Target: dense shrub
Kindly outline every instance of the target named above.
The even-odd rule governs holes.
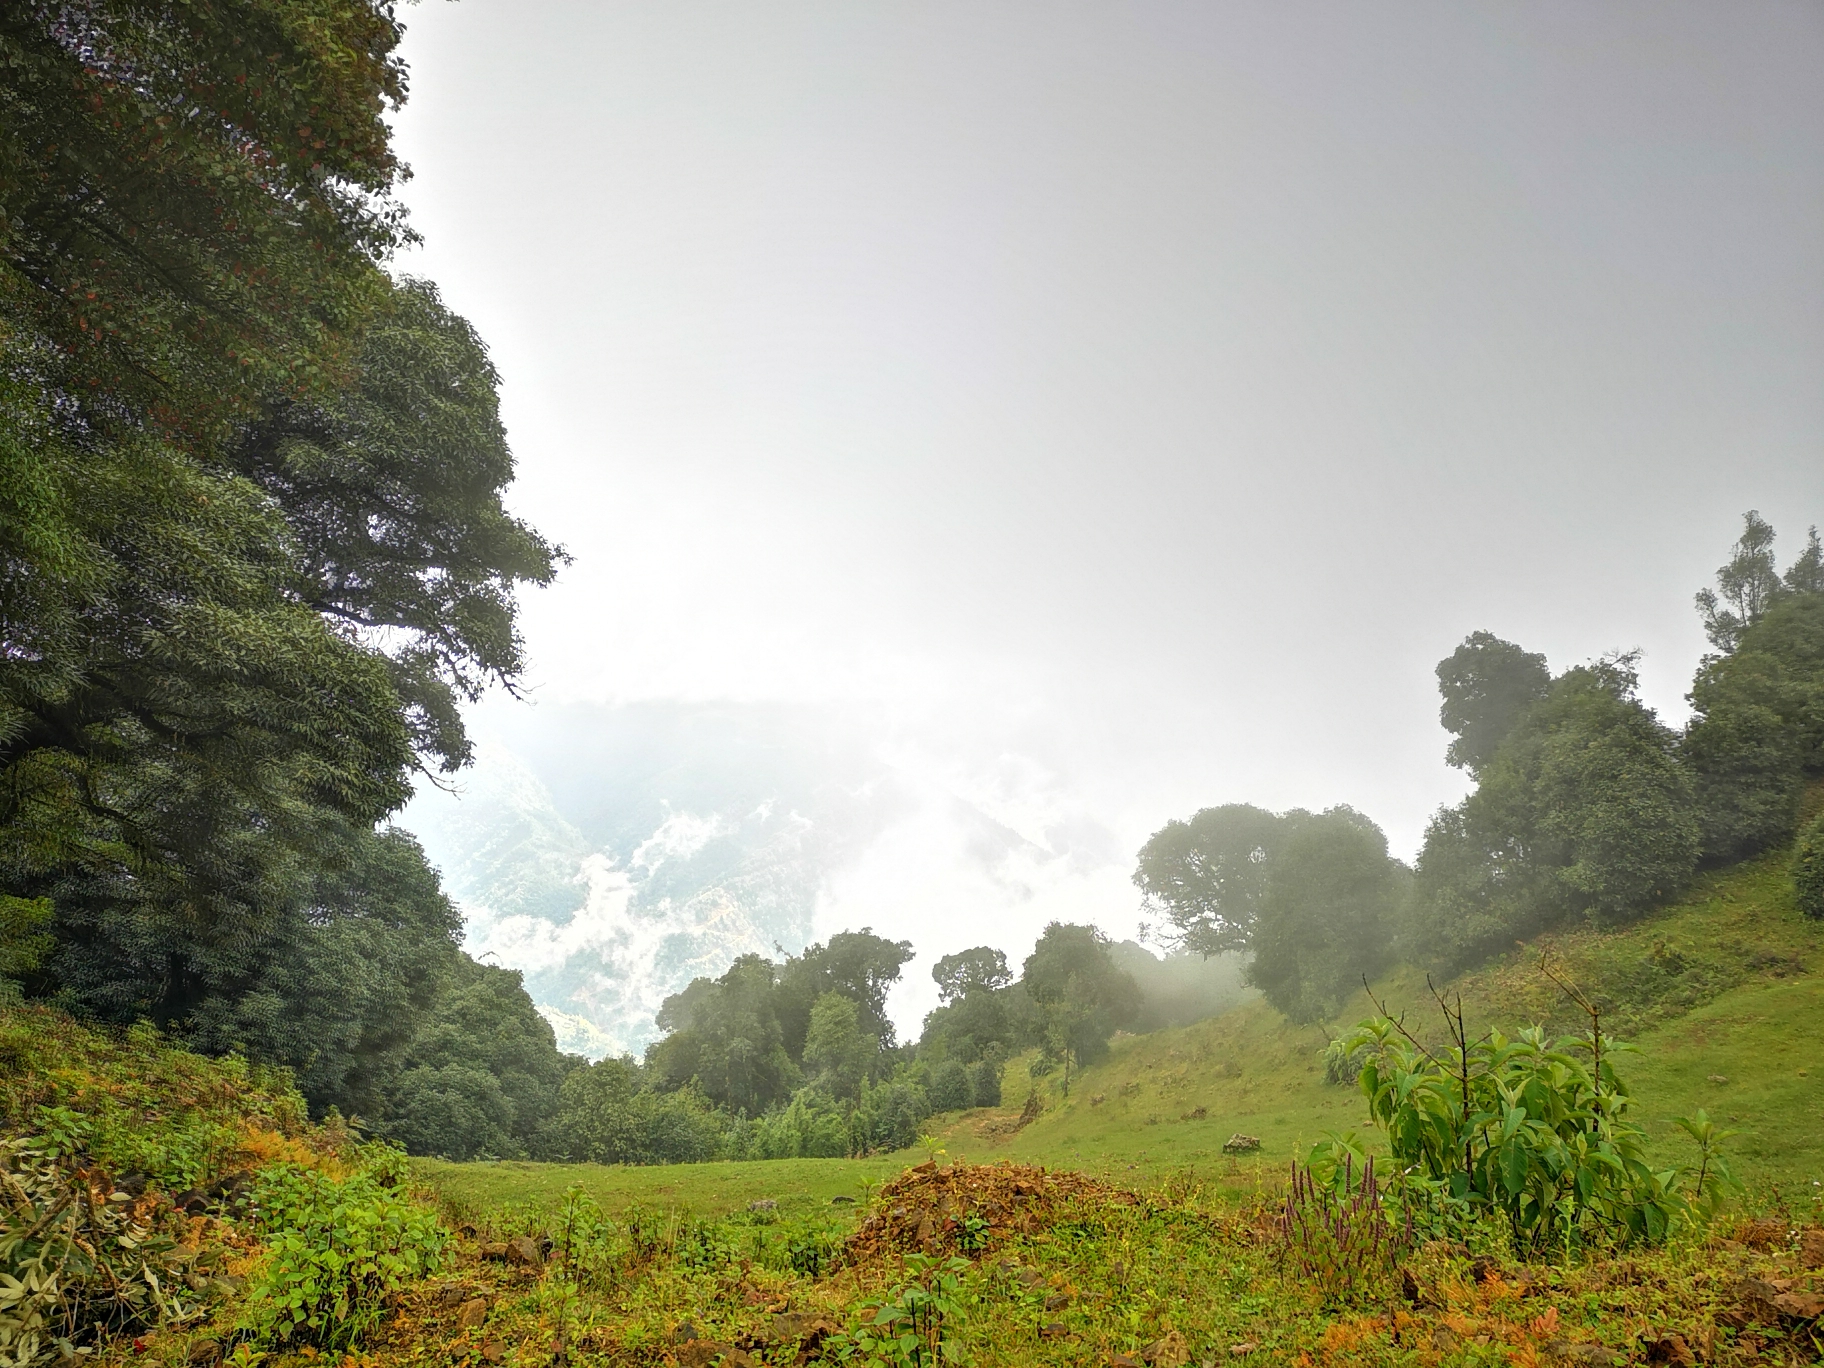
[[[342,1350],[357,1344],[379,1319],[391,1292],[440,1270],[446,1234],[432,1213],[367,1171],[344,1178],[291,1165],[275,1165],[261,1171],[253,1192],[253,1204],[267,1249],[248,1301],[245,1327],[256,1341]]]
[[[1820,814],[1802,833],[1796,847],[1793,866],[1793,877],[1797,902],[1804,915],[1812,919],[1824,919],[1824,814]]]
[[[1542,1028],[1530,1028],[1511,1040],[1494,1030],[1471,1042],[1458,1017],[1447,1015],[1454,1045],[1436,1052],[1422,1047],[1386,1018],[1365,1022],[1341,1043],[1341,1050],[1364,1055],[1358,1084],[1407,1184],[1403,1200],[1417,1203],[1434,1220],[1443,1208],[1491,1212],[1503,1218],[1516,1249],[1534,1249],[1573,1239],[1624,1242],[1664,1240],[1677,1218],[1710,1192],[1683,1193],[1677,1172],[1656,1171],[1647,1161],[1644,1132],[1627,1118],[1630,1097],[1610,1062],[1615,1043],[1590,1037],[1547,1041]],[[1707,1149],[1703,1187],[1728,1180]],[[1320,1146],[1333,1166],[1346,1146]]]

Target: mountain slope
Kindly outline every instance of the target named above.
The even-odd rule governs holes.
[[[1584,1015],[1540,969],[1541,956],[1604,1010],[1604,1029],[1638,1047],[1619,1067],[1638,1100],[1635,1112],[1668,1162],[1683,1157],[1672,1119],[1702,1107],[1740,1133],[1729,1145],[1745,1178],[1766,1183],[1824,1178],[1824,992],[1824,923],[1806,922],[1793,904],[1786,852],[1707,876],[1682,901],[1635,925],[1614,932],[1578,931],[1543,938],[1442,987],[1454,1001],[1459,994],[1473,1030],[1543,1023],[1556,1032],[1585,1027]],[[1001,1155],[1095,1169],[1232,1166],[1221,1154],[1222,1143],[1235,1131],[1260,1137],[1263,1161],[1278,1165],[1329,1130],[1365,1130],[1363,1105],[1355,1088],[1325,1084],[1319,1055],[1327,1039],[1375,1010],[1366,996],[1326,1028],[1295,1026],[1259,1002],[1186,1028],[1116,1040],[1109,1060],[1082,1073],[1064,1098],[1054,1078],[1040,1083],[1049,1107],[1039,1119],[1013,1136],[995,1135],[986,1113],[959,1117],[942,1134],[947,1149],[974,1159]],[[1376,996],[1422,1035],[1438,1034],[1439,1015],[1422,974],[1406,967],[1373,986]],[[1004,1097],[1014,1105],[1026,1097],[1028,1082],[1017,1060],[1004,1081]]]

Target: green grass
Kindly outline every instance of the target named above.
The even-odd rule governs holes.
[[[1617,930],[1582,929],[1546,937],[1440,987],[1462,1001],[1473,1030],[1543,1024],[1553,1031],[1578,1031],[1588,1022],[1539,967],[1542,956],[1602,1007],[1605,1031],[1638,1047],[1620,1063],[1659,1160],[1674,1164],[1690,1157],[1672,1119],[1701,1108],[1739,1133],[1728,1147],[1740,1175],[1763,1190],[1824,1180],[1824,1059],[1813,1058],[1824,1038],[1824,923],[1806,922],[1793,904],[1787,855],[1783,852],[1703,877],[1681,901],[1640,922]],[[1367,1130],[1356,1089],[1325,1084],[1318,1057],[1327,1039],[1375,1010],[1365,993],[1331,1024],[1296,1026],[1259,1001],[1191,1026],[1115,1040],[1109,1058],[1073,1079],[1067,1098],[1056,1075],[1038,1081],[1047,1108],[1037,1121],[1015,1134],[999,1134],[1031,1087],[1024,1058],[1008,1066],[1003,1092],[1011,1108],[932,1118],[931,1132],[949,1160],[1013,1160],[1080,1169],[1139,1188],[1186,1170],[1231,1192],[1273,1186],[1283,1165],[1329,1131]],[[676,1205],[707,1216],[730,1212],[761,1199],[826,1203],[837,1194],[853,1196],[925,1155],[912,1151],[860,1160],[793,1160],[638,1168],[516,1163],[420,1164],[420,1174],[450,1200],[477,1211],[516,1203],[548,1208],[575,1182],[608,1208]],[[1435,1037],[1440,1021],[1422,973],[1405,966],[1375,984],[1376,995],[1415,1029]],[[1237,1160],[1222,1155],[1222,1144],[1236,1131],[1261,1139],[1260,1155]]]
[[[848,1196],[861,1205],[868,1190],[924,1158],[922,1152],[908,1151],[862,1159],[799,1159],[646,1166],[616,1166],[499,1161],[460,1163],[430,1159],[414,1160],[414,1172],[457,1216],[471,1221],[516,1205],[542,1211],[557,1208],[570,1186],[578,1186],[610,1215],[635,1207],[684,1209],[698,1216],[716,1217],[743,1210],[756,1201],[771,1200],[786,1208],[831,1204],[831,1199]]]
[[[1619,1064],[1660,1158],[1672,1163],[1686,1157],[1672,1118],[1703,1108],[1741,1132],[1730,1147],[1744,1178],[1764,1184],[1824,1179],[1824,1060],[1812,1059],[1824,1036],[1824,923],[1804,921],[1793,902],[1786,855],[1781,853],[1702,878],[1684,900],[1636,924],[1615,931],[1579,930],[1541,939],[1441,987],[1453,1001],[1460,995],[1473,1031],[1542,1023],[1555,1032],[1582,1030],[1588,1019],[1540,967],[1542,956],[1602,1009],[1604,1030],[1638,1047]],[[1296,1027],[1259,1001],[1191,1027],[1116,1040],[1109,1059],[1074,1079],[1067,1099],[1054,1078],[1040,1085],[1051,1104],[1038,1121],[1009,1139],[984,1136],[980,1122],[966,1115],[943,1129],[949,1151],[978,1160],[1005,1156],[1142,1180],[1189,1166],[1235,1183],[1251,1181],[1254,1162],[1224,1159],[1220,1146],[1235,1131],[1257,1136],[1274,1169],[1329,1130],[1363,1129],[1363,1106],[1355,1089],[1324,1084],[1318,1055],[1327,1039],[1375,1010],[1366,993],[1331,1024]],[[1375,985],[1375,995],[1422,1036],[1439,1037],[1441,1018],[1421,972],[1404,966]],[[1023,1099],[1027,1084],[1017,1064],[1006,1079],[1006,1097]]]

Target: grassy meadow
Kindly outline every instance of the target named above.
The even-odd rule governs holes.
[[[1010,1161],[1086,1171],[1117,1185],[1143,1188],[1183,1176],[1241,1195],[1275,1185],[1282,1166],[1328,1131],[1365,1130],[1363,1105],[1355,1088],[1326,1083],[1319,1056],[1327,1040],[1375,1009],[1364,992],[1355,1007],[1327,1025],[1295,1026],[1259,1001],[1187,1027],[1115,1039],[1109,1058],[1073,1079],[1066,1097],[1056,1075],[1036,1081],[1045,1109],[1036,1122],[1010,1130],[1032,1082],[1023,1057],[1009,1064],[1003,1087],[1008,1107],[932,1118],[929,1147],[861,1159],[803,1159],[647,1167],[417,1161],[416,1172],[456,1210],[481,1214],[497,1208],[553,1209],[573,1183],[608,1209],[675,1206],[708,1216],[737,1211],[756,1201],[826,1204],[841,1196],[858,1197],[903,1168],[940,1152],[944,1161]],[[1784,853],[1705,877],[1677,904],[1619,931],[1582,930],[1544,938],[1442,987],[1453,1000],[1460,995],[1472,1027],[1512,1029],[1539,1021],[1557,1032],[1582,1029],[1584,1015],[1540,969],[1541,958],[1596,1000],[1608,1030],[1636,1047],[1619,1065],[1660,1160],[1671,1165],[1691,1157],[1672,1119],[1702,1109],[1737,1133],[1728,1144],[1739,1175],[1756,1188],[1807,1186],[1824,1175],[1824,997],[1824,924],[1805,921],[1794,907]],[[1423,974],[1405,967],[1374,985],[1374,995],[1423,1033],[1438,1019]],[[1222,1144],[1237,1132],[1261,1139],[1258,1156],[1225,1157]]]

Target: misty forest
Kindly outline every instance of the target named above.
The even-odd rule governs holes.
[[[1435,811],[1409,864],[1364,805],[1271,810],[1212,774],[1204,807],[1167,820],[1130,856],[1139,939],[1055,920],[1020,954],[978,943],[927,960],[883,918],[770,954],[742,953],[664,999],[644,1054],[569,1055],[517,968],[464,951],[464,914],[399,814],[416,788],[458,785],[474,754],[465,711],[529,686],[522,603],[581,557],[508,509],[516,469],[489,347],[432,283],[398,264],[417,246],[388,117],[407,97],[399,14],[371,1],[144,4],[16,4],[0,22],[0,619],[0,1076],[6,1080],[0,1350],[10,1368],[149,1354],[176,1368],[362,1352],[341,1362],[948,1363],[1404,1362],[1803,1362],[1818,1348],[1817,1084],[1804,1082],[1821,1017],[1767,1008],[1797,1035],[1686,1071],[1719,1100],[1653,1132],[1625,1120],[1624,1043],[1737,992],[1809,983],[1824,922],[1824,549],[1817,532],[1715,509],[1715,581],[1662,585],[1664,600],[1692,604],[1708,642],[1677,726],[1642,700],[1639,651],[1557,663],[1489,629],[1437,641],[1438,746],[1468,795]],[[1720,1122],[1725,1084],[1778,1054],[1812,1136],[1790,1161],[1766,1131],[1732,1171]],[[606,1167],[665,1170],[686,1215],[656,1216],[658,1187],[587,1188]],[[934,983],[939,1005],[902,1036],[887,999],[913,975]],[[1600,1262],[1625,1247],[1671,1271],[1625,1279]],[[1219,1129],[1180,1154],[1157,1136],[1204,1121]],[[1319,1110],[1296,1114],[1306,1073],[1324,1075]],[[738,1178],[721,1198],[675,1165]],[[1331,1124],[1356,1091],[1368,1120]],[[1022,1162],[971,1168],[962,1151]]]

